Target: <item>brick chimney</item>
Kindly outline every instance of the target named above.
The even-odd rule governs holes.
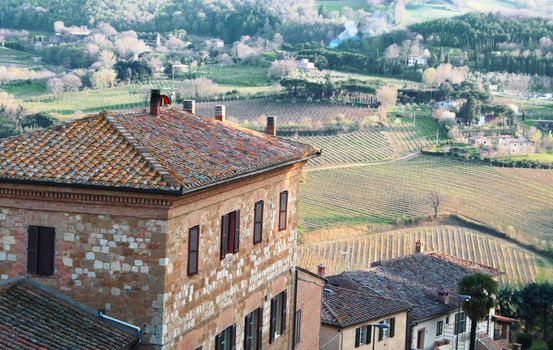
[[[216,105],[215,108],[215,119],[219,121],[224,122],[226,121],[226,106],[224,105]]]
[[[438,291],[438,300],[444,304],[444,305],[448,305],[449,303],[449,292],[444,288],[440,288]]]
[[[268,116],[267,119],[266,133],[269,135],[274,136],[276,136],[277,129],[276,124],[276,116]]]
[[[183,103],[183,109],[184,111],[192,114],[196,114],[196,105],[195,100],[184,100]]]
[[[322,277],[324,277],[326,273],[326,266],[322,263],[317,266],[317,274]]]
[[[420,239],[416,242],[415,248],[415,252],[417,253],[421,253],[423,252],[423,248],[424,244]]]
[[[160,90],[154,89],[151,90],[150,105],[150,115],[155,116],[157,116],[156,117],[160,115],[161,107],[161,97]]]

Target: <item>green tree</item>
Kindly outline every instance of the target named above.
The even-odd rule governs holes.
[[[498,283],[489,276],[480,273],[476,273],[465,277],[459,282],[459,293],[462,294],[471,296],[471,300],[464,303],[463,308],[465,312],[471,320],[470,341],[470,350],[475,350],[476,341],[477,323],[484,318],[495,305],[496,300],[496,296],[498,293]]]
[[[459,114],[460,118],[464,120],[466,122],[473,122],[478,121],[480,111],[480,107],[478,101],[472,96],[470,96],[465,103],[461,108]]]
[[[510,286],[507,286],[500,289],[497,298],[497,310],[500,315],[513,318],[519,317],[519,311],[520,299],[518,290]]]

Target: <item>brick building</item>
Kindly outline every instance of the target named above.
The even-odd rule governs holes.
[[[293,325],[298,313],[291,311],[313,302],[298,292],[295,247],[299,180],[302,167],[307,160],[318,155],[319,151],[309,146],[275,137],[274,119],[268,125],[268,134],[258,133],[172,108],[161,107],[165,98],[154,90],[149,112],[118,113],[105,112],[48,129],[6,139],[0,141],[0,273],[2,279],[26,276],[106,314],[142,328],[142,347],[170,349],[248,349],[291,349],[295,330],[304,330],[299,343],[311,339],[308,327]],[[317,293],[307,296],[317,300]]]

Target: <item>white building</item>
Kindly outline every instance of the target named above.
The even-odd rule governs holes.
[[[414,56],[412,55],[408,57],[407,63],[408,67],[413,67],[417,66],[421,67],[423,66],[427,66],[428,60],[426,57],[422,56]]]

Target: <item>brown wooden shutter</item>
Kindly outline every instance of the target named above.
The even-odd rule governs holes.
[[[258,310],[258,317],[257,334],[257,349],[255,350],[262,350],[262,337],[263,317],[263,309],[261,306]]]
[[[235,223],[234,232],[234,248],[233,253],[237,253],[239,251],[240,235],[240,210],[236,210],[235,212],[235,216],[234,225]]]
[[[280,193],[279,214],[279,230],[285,230],[287,225],[287,213],[288,195],[288,191],[284,191]]]
[[[287,295],[286,291],[283,291],[281,297],[282,295],[282,301],[281,328],[281,333],[279,334],[285,334],[286,332],[286,317],[287,309],[286,311],[287,301]]]
[[[275,337],[276,317],[277,312],[276,308],[277,304],[277,298],[273,298],[271,301],[270,320],[270,337],[269,339],[271,344],[274,341]]]
[[[38,274],[44,276],[51,276],[54,272],[54,265],[55,243],[55,232],[54,228],[46,227],[40,227],[39,231],[38,240]]]
[[[38,226],[28,226],[28,243],[27,266],[27,272],[31,274],[37,274],[38,258]]]
[[[254,244],[258,243],[262,241],[263,217],[264,201],[259,201],[255,203],[254,216],[254,233],[253,242]]]
[[[195,226],[189,229],[188,246],[188,267],[187,272],[188,276],[190,276],[198,273],[199,249],[199,226]]]
[[[220,258],[221,260],[225,258],[227,248],[228,230],[228,215],[223,215],[221,221],[221,243]]]
[[[231,331],[230,342],[230,348],[231,350],[235,350],[236,348],[236,324],[234,324],[233,326],[232,324],[230,331]]]

